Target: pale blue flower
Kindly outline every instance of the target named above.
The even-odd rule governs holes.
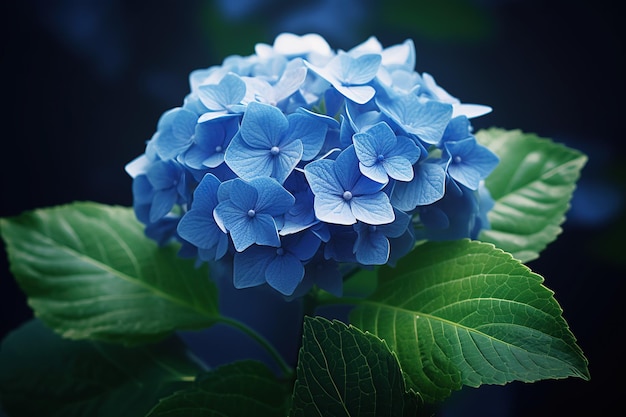
[[[447,155],[449,155],[448,174],[457,182],[472,190],[478,189],[479,183],[487,177],[498,164],[499,158],[490,150],[476,141],[475,137],[472,136],[465,139],[457,141],[448,141],[444,143],[444,148]]]
[[[353,136],[354,147],[358,158],[360,171],[369,178],[380,183],[386,183],[391,178],[401,181],[411,181],[414,175],[412,164],[416,162],[420,155],[420,150],[412,139],[402,136],[396,136],[387,123],[380,122]]]
[[[226,162],[233,171],[243,179],[253,179],[260,176],[269,176],[276,179],[280,184],[284,181],[303,156],[303,141],[289,134],[289,123],[286,117],[280,110],[273,106],[252,101],[248,106],[243,118],[238,134],[233,138],[224,156]]]
[[[336,160],[321,159],[309,163],[305,168],[305,175],[315,196],[314,205],[316,215],[320,220],[330,223],[345,225],[350,225],[360,221],[374,225],[389,223],[394,220],[393,209],[386,194],[382,190],[385,184],[374,181],[363,175],[359,169],[359,163],[353,146],[350,146],[339,154]]]

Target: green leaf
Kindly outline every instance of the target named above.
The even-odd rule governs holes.
[[[380,285],[373,295],[359,303],[350,315],[350,322],[361,329],[372,333],[384,340],[397,355],[409,387],[420,393],[428,403],[439,402],[463,385],[477,387],[483,384],[504,384],[515,380],[529,382],[544,379],[558,379],[572,376],[588,379],[587,361],[562,316],[562,311],[551,291],[542,285],[543,279],[506,253],[490,244],[466,240],[424,243],[399,262],[396,268],[384,267],[379,270]]]
[[[11,270],[21,288],[27,294],[29,304],[41,320],[63,336],[72,339],[91,339],[129,344],[157,340],[177,329],[195,329],[207,327],[219,318],[216,287],[209,281],[207,267],[195,268],[193,261],[177,258],[177,245],[160,248],[144,235],[143,227],[135,218],[132,209],[87,202],[35,210],[13,218],[0,218],[0,232],[5,241]]]
[[[118,345],[89,341],[74,341],[63,339],[38,320],[32,320],[7,336],[0,347],[0,402],[9,416],[14,417],[46,416],[51,417],[98,417],[143,416],[157,403],[158,399],[190,384],[201,369],[189,356],[183,344],[176,338],[167,339],[158,344],[129,348]]]
[[[406,392],[405,385],[397,359],[385,343],[372,334],[365,333],[354,327],[349,327],[338,321],[329,321],[320,317],[305,317],[303,339],[303,344],[299,356],[291,417],[302,416],[416,416],[418,404],[418,395],[411,391]]]
[[[527,262],[538,257],[540,252],[560,234],[562,230],[560,226],[564,221],[576,183],[587,160],[586,156],[578,151],[532,134],[527,134],[517,130],[509,131],[494,128],[477,132],[476,137],[479,142],[486,146],[500,157],[500,163],[485,182],[496,204],[488,215],[492,229],[482,231],[479,240],[491,242],[523,262]]]
[[[200,375],[193,386],[175,393],[168,397],[161,400],[158,405],[151,410],[147,417],[194,417],[227,416],[231,417],[266,416],[286,416],[289,410],[290,396],[290,386],[284,382],[278,380],[274,375],[264,364],[254,361],[241,361],[221,366],[214,371]]]

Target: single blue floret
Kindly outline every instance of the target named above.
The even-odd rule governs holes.
[[[295,201],[294,197],[272,178],[266,177],[260,177],[247,181],[238,178],[221,183],[218,193],[219,202],[216,207],[214,213],[217,223],[223,231],[229,233],[235,248],[240,253],[253,244],[280,247],[280,242],[276,218],[281,216],[291,208]]]
[[[303,144],[300,139],[289,135],[289,123],[286,116],[276,107],[262,103],[252,102],[248,106],[243,118],[239,131],[232,140],[224,156],[226,164],[240,177],[247,180],[262,176],[274,177],[280,184],[284,181],[301,159],[303,152]]]
[[[364,175],[373,180],[382,183],[387,183],[389,177],[400,181],[411,181],[414,175],[412,164],[416,162],[420,155],[420,150],[413,140],[403,136],[397,137],[387,123],[380,122],[363,131],[353,135],[354,146],[359,162],[359,168]]]
[[[385,184],[374,181],[363,175],[359,169],[359,162],[353,145],[347,148],[334,160],[322,159],[309,163],[305,168],[305,175],[315,196],[314,205],[316,216],[321,220],[325,222],[343,225],[350,225],[360,221],[368,224],[377,225],[392,222],[395,217],[388,197],[382,190]]]

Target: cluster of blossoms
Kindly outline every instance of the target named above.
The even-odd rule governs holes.
[[[303,35],[280,34],[272,45],[257,44],[253,56],[230,56],[220,65],[190,73],[190,91],[181,106],[165,111],[143,154],[128,164],[126,170],[133,178],[134,210],[139,220],[146,225],[146,234],[162,244],[176,238],[182,243],[181,256],[193,257],[204,263],[226,262],[232,265],[234,285],[237,289],[267,284],[288,297],[300,296],[315,285],[337,295],[342,292],[342,267],[393,264],[413,249],[417,241],[477,237],[480,230],[489,226],[485,215],[493,203],[482,182],[498,163],[498,158],[473,137],[470,119],[490,112],[489,106],[464,104],[437,85],[430,74],[415,72],[415,49],[411,40],[385,49],[374,36],[349,51],[333,51],[321,36],[313,34]]]

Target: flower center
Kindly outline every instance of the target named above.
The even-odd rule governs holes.
[[[458,164],[459,162],[460,164],[462,160],[461,156],[458,155],[454,157],[454,162]]]
[[[222,146],[219,145],[215,147],[215,152],[217,153],[221,153],[223,150]]]
[[[276,250],[276,254],[279,256],[282,256],[284,254],[284,250],[281,246],[281,248],[279,248]]]
[[[377,228],[377,226],[375,225],[370,225],[369,227],[369,231],[372,233],[376,232]]]
[[[279,147],[275,146],[274,146],[270,149],[270,153],[275,156],[276,155],[278,155],[280,151]]]
[[[351,200],[353,196],[351,192],[349,191],[344,191],[343,195],[343,199],[347,201]]]
[[[255,210],[251,209],[247,211],[247,213],[250,218],[254,217],[256,213]]]
[[[377,160],[380,162],[383,162],[385,158],[384,155],[380,154],[377,156]]]

